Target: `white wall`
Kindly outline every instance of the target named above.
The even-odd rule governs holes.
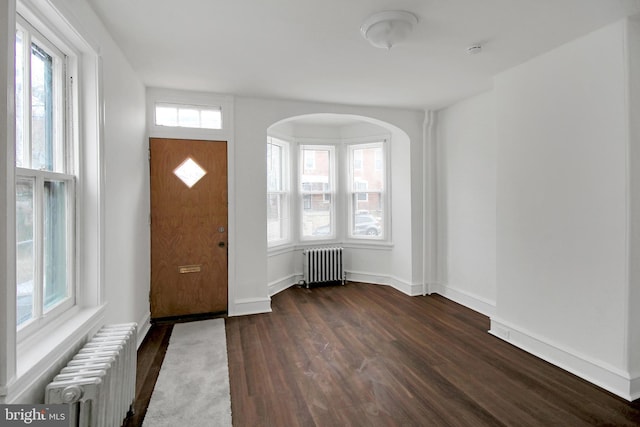
[[[93,270],[92,276],[82,276],[81,280],[91,277],[98,279],[102,270],[104,277],[101,302],[98,295],[82,296],[78,305],[106,303],[104,315],[102,309],[94,309],[91,319],[74,317],[81,323],[67,322],[41,343],[31,346],[29,352],[22,355],[16,372],[15,354],[16,350],[15,339],[4,340],[8,336],[7,325],[1,322],[3,340],[10,348],[0,348],[0,401],[15,402],[42,402],[45,386],[90,332],[105,322],[144,322],[148,314],[149,266],[148,195],[145,126],[145,94],[144,87],[87,3],[79,0],[51,0],[51,4],[99,54],[101,61],[103,104],[92,106],[85,105],[83,109],[92,110],[103,107],[105,122],[103,130],[102,152],[86,150],[85,154],[103,157],[100,171],[104,173],[100,195],[96,192],[96,186],[83,187],[88,204],[96,203],[85,211],[91,215],[103,215],[103,232],[86,239],[81,235],[82,250],[91,250],[92,254],[80,253],[80,257],[91,260],[92,266],[82,270]],[[5,33],[0,37],[1,53],[14,44],[14,34],[12,30],[7,39]],[[7,142],[4,135],[0,147],[2,160],[12,151],[13,137]],[[10,199],[6,204],[2,203],[2,219],[16,208]],[[11,106],[3,102],[0,116],[14,118]],[[15,263],[15,251],[6,254],[1,250],[2,263]],[[15,279],[0,282],[4,296],[6,289],[14,288]],[[14,2],[2,2],[3,11],[10,5],[8,17],[11,23],[15,15],[11,9]],[[13,65],[8,64],[5,55],[0,55],[0,66],[4,69],[8,65],[13,76]],[[3,172],[0,182],[2,188],[13,187]],[[81,135],[96,134],[97,130],[91,125],[81,131]],[[100,174],[92,170],[88,173],[94,181]],[[13,238],[6,239],[0,227],[2,241],[11,242]],[[98,260],[103,260],[103,265],[98,269]],[[82,91],[91,88],[89,83]],[[11,322],[10,327],[15,329],[15,323]],[[10,300],[15,301],[15,292]],[[105,242],[98,242],[101,236]],[[22,365],[29,365],[27,371]],[[104,201],[101,207],[98,200]],[[98,223],[94,220],[86,223]],[[46,2],[35,2],[40,5]]]
[[[92,9],[84,1],[72,0],[52,0],[53,4],[64,13],[85,39],[98,48],[102,67],[102,87],[104,115],[102,164],[104,169],[102,196],[104,207],[104,273],[103,296],[107,304],[106,321],[110,323],[123,322],[140,322],[145,320],[149,310],[148,306],[150,241],[148,220],[149,210],[149,173],[148,168],[145,112],[146,108],[145,88]]]
[[[628,114],[630,130],[630,162],[631,168],[629,177],[630,183],[630,226],[629,283],[630,287],[627,311],[629,315],[628,337],[629,343],[629,370],[632,379],[631,396],[640,399],[640,309],[640,263],[636,261],[640,260],[640,119],[640,58],[640,14],[628,21],[626,50],[629,56],[629,71],[628,78],[630,101],[630,109]]]
[[[7,286],[16,282],[15,277],[15,192],[14,172],[15,160],[14,150],[15,140],[14,122],[15,124],[14,85],[15,67],[14,63],[15,29],[15,0],[0,1],[0,243],[0,403],[7,391],[5,386],[15,374],[16,364],[15,340],[16,298],[15,286]]]
[[[576,373],[621,395],[628,394],[627,311],[628,285],[627,269],[628,149],[626,62],[624,47],[625,25],[621,21],[574,41],[497,76],[495,82],[497,136],[497,308],[491,324],[493,333]]]
[[[106,301],[108,302],[107,321],[111,323],[134,321],[143,324],[148,321],[150,272],[149,183],[148,140],[146,136],[146,98],[145,89],[116,46],[105,37],[102,46],[104,81],[105,122],[104,141],[105,263],[104,267],[105,275],[104,284]]]
[[[494,314],[496,295],[496,145],[495,94],[491,91],[463,101],[449,108],[439,111],[437,117],[439,164],[440,168],[440,187],[444,194],[443,202],[439,209],[439,217],[444,219],[440,224],[446,237],[446,272],[443,283],[430,289],[488,315]]]
[[[398,221],[413,232],[394,233],[395,248],[390,257],[393,274],[389,279],[404,282],[409,288],[421,282],[421,195],[422,187],[420,162],[422,154],[422,130],[423,112],[361,107],[242,97],[237,97],[235,103],[236,172],[237,234],[237,252],[238,256],[235,314],[242,314],[248,311],[265,311],[269,309],[268,282],[275,279],[274,275],[269,276],[267,265],[265,179],[267,166],[265,161],[267,129],[272,125],[287,118],[308,114],[323,113],[349,114],[367,117],[385,122],[403,130],[410,138],[411,143],[404,159],[403,167],[407,174],[407,179],[402,190],[410,202],[402,201],[402,197],[396,198],[394,189],[393,203],[398,202],[408,208],[393,221]]]

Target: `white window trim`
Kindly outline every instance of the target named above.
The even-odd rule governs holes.
[[[344,163],[346,171],[345,171],[347,178],[343,187],[345,194],[345,201],[346,205],[344,211],[346,216],[345,221],[346,228],[344,238],[344,242],[349,242],[353,244],[364,241],[375,244],[378,242],[383,245],[391,244],[391,205],[389,188],[391,188],[390,159],[390,135],[386,135],[379,137],[354,138],[344,141],[345,157]],[[352,234],[354,213],[352,211],[350,197],[355,190],[350,187],[354,180],[353,163],[351,158],[353,151],[353,147],[366,148],[374,147],[382,143],[383,167],[385,182],[384,188],[382,192],[384,216],[382,227],[383,232],[381,236],[357,236]]]
[[[267,191],[267,195],[272,194],[278,194],[285,197],[286,201],[285,205],[283,209],[286,213],[288,218],[285,225],[285,236],[281,239],[271,240],[267,240],[268,249],[277,248],[291,244],[292,240],[292,202],[291,169],[291,142],[284,138],[273,136],[268,136],[268,143],[282,147],[282,166],[283,170],[282,183],[282,189],[279,191]]]
[[[233,96],[155,88],[147,88],[147,120],[150,137],[204,140],[223,140],[229,142],[232,131],[233,115]],[[177,104],[187,106],[197,106],[201,108],[220,108],[222,117],[221,129],[213,129],[155,125],[155,108],[157,104]]]
[[[76,304],[78,271],[76,267],[77,243],[77,211],[76,200],[79,200],[76,190],[76,175],[78,168],[77,154],[79,150],[77,117],[72,116],[73,109],[66,104],[77,105],[76,89],[71,87],[71,81],[78,77],[77,58],[79,54],[76,49],[71,48],[69,42],[62,37],[57,29],[52,29],[51,24],[43,24],[33,11],[20,7],[15,26],[27,36],[23,41],[26,50],[30,52],[30,46],[32,42],[51,52],[58,59],[54,65],[55,80],[62,83],[62,91],[54,92],[55,108],[63,112],[61,120],[56,120],[55,127],[56,138],[62,140],[54,147],[60,150],[55,157],[63,164],[65,172],[47,171],[16,167],[16,183],[18,178],[30,178],[34,180],[34,206],[37,222],[33,237],[37,242],[43,234],[42,213],[37,213],[43,209],[43,195],[44,181],[62,181],[68,184],[66,190],[67,227],[66,236],[68,251],[66,259],[67,264],[69,296],[49,310],[40,307],[42,303],[43,284],[41,280],[42,272],[36,268],[34,286],[34,304],[36,317],[18,327],[17,340],[21,342],[44,327]],[[34,249],[37,259],[42,259],[41,248],[36,244]],[[26,96],[30,96],[30,84],[25,86]],[[30,15],[32,22],[28,21],[20,12]],[[26,146],[30,158],[31,143]],[[32,130],[28,125],[24,127],[29,134]],[[29,113],[25,115],[25,122],[31,114]],[[31,141],[31,136],[26,136],[26,140]],[[27,65],[26,72],[31,71]],[[25,58],[28,64],[30,59]]]
[[[284,230],[282,238],[267,240],[268,248],[271,248],[289,244],[291,241],[291,226],[287,223],[291,222],[285,218],[284,220],[285,224],[283,224]],[[290,217],[291,196],[290,192],[286,191],[270,191],[266,193],[269,195],[277,195],[281,197],[282,203],[282,209],[281,218],[285,216]]]
[[[298,225],[297,229],[298,231],[297,242],[320,242],[335,241],[341,234],[341,222],[336,213],[341,212],[340,205],[341,203],[338,189],[340,184],[338,159],[339,157],[340,146],[333,141],[326,140],[322,141],[315,140],[311,143],[301,139],[296,141],[298,165],[296,173],[295,196],[298,200],[296,204],[298,214],[296,220]],[[329,212],[332,226],[332,233],[327,236],[304,236],[303,231],[304,225],[302,220],[304,211],[304,196],[310,194],[320,194],[324,195],[329,194],[333,202]],[[325,191],[303,192],[301,186],[304,167],[303,149],[318,150],[329,150],[329,161],[330,165],[329,180],[332,185],[330,191]],[[323,203],[327,203],[324,196]]]
[[[221,130],[222,128],[222,107],[218,105],[201,105],[185,104],[162,102],[157,102],[154,106],[152,113],[153,117],[153,122],[155,126],[178,128],[199,129],[205,129],[210,131]],[[176,124],[174,125],[159,124],[158,121],[157,112],[158,108],[175,108],[178,115],[176,118]],[[194,110],[198,112],[200,125],[198,126],[188,126],[179,124],[179,114],[180,110]],[[211,128],[202,125],[202,112],[213,112],[216,111],[220,112],[221,117],[220,128],[215,127]]]
[[[65,58],[64,64],[56,64],[54,71],[58,82],[62,81],[64,93],[54,93],[57,109],[64,105],[64,115],[61,121],[56,123],[56,132],[60,132],[65,156],[61,159],[67,172],[63,173],[37,170],[26,168],[15,168],[16,180],[21,177],[34,179],[34,200],[35,218],[38,222],[34,231],[34,239],[40,239],[43,229],[41,222],[43,205],[42,189],[45,181],[61,180],[68,183],[67,192],[67,226],[66,239],[69,246],[67,260],[69,288],[70,295],[57,306],[47,312],[39,307],[34,310],[37,316],[18,328],[17,339],[19,343],[44,328],[56,318],[76,304],[77,282],[76,256],[77,252],[76,227],[77,212],[75,202],[78,198],[76,193],[75,182],[76,161],[68,165],[69,158],[66,154],[71,153],[71,160],[76,158],[78,151],[77,125],[73,124],[75,119],[67,114],[73,110],[68,108],[67,102],[77,104],[68,80],[78,75],[76,67],[78,52],[69,45],[50,24],[43,24],[31,10],[20,7],[16,19],[16,26],[22,28],[28,36],[23,42],[29,45],[34,42],[53,52],[60,59]],[[42,289],[35,289],[36,285],[41,288],[40,278],[34,281],[34,306],[42,304]],[[41,249],[36,243],[35,249],[35,258],[42,258]],[[42,276],[42,272],[36,268],[35,277]],[[31,15],[31,22],[22,14]],[[27,132],[31,132],[30,126],[26,126]],[[30,51],[30,45],[25,48]],[[26,94],[30,96],[30,89]]]
[[[77,278],[75,266],[76,245],[75,204],[76,197],[75,182],[75,177],[71,175],[53,172],[20,168],[16,168],[16,181],[21,178],[34,179],[34,209],[36,213],[42,208],[44,181],[59,181],[67,183],[66,193],[66,208],[67,216],[65,237],[66,241],[66,246],[70,248],[66,261],[67,267],[66,269],[70,276],[67,283],[69,295],[47,311],[43,306],[43,292],[44,284],[40,283],[43,273],[36,265],[34,275],[37,279],[34,284],[34,294],[33,305],[37,307],[35,311],[36,316],[18,327],[18,341],[20,342],[41,329],[54,319],[73,307],[76,303]],[[37,214],[36,230],[34,234],[34,250],[38,257],[42,257],[41,253],[43,249],[39,244],[43,231],[43,218],[41,214]]]
[[[80,179],[76,186],[76,229],[76,265],[77,289],[75,306],[27,338],[18,343],[17,339],[15,309],[8,310],[14,315],[0,323],[2,337],[7,339],[0,347],[0,402],[12,403],[24,400],[23,396],[32,393],[32,389],[43,377],[50,374],[54,364],[82,342],[86,336],[104,322],[103,287],[104,232],[103,228],[104,208],[102,185],[104,173],[102,162],[103,154],[102,140],[103,132],[101,60],[99,56],[100,47],[76,30],[81,28],[69,7],[64,4],[53,6],[52,2],[25,0],[16,4],[16,9],[12,11],[11,4],[5,10],[18,13],[52,42],[58,46],[71,46],[78,55],[71,68],[82,68],[83,76],[75,76],[74,83],[79,87],[75,94],[77,108],[70,112],[74,118],[76,161],[74,168]],[[15,262],[16,256],[14,243],[13,249],[7,247],[7,262],[13,264],[14,273],[6,275],[12,280],[0,286],[11,287],[3,293],[11,298],[15,308]],[[15,132],[12,124],[10,134],[9,158],[15,158]],[[16,13],[12,13],[6,17],[10,28],[15,28]],[[10,202],[6,209],[15,211],[15,196],[6,198]],[[9,40],[0,37],[3,43],[15,43],[15,30]],[[7,176],[7,183],[12,185],[15,194],[15,182]],[[6,234],[15,240],[15,231]],[[8,88],[15,88],[12,83],[8,81]],[[6,77],[13,80],[13,73]]]
[[[392,195],[388,189],[392,188],[390,167],[391,163],[390,134],[382,134],[363,137],[340,139],[314,138],[299,138],[288,140],[290,144],[291,161],[290,168],[292,180],[291,185],[291,218],[290,222],[291,238],[289,243],[279,246],[269,247],[268,254],[272,256],[321,244],[339,244],[345,247],[354,248],[382,250],[391,250],[394,246],[391,227],[392,220],[391,203]],[[382,238],[373,238],[364,236],[352,237],[349,232],[351,225],[349,206],[350,164],[348,156],[349,145],[361,145],[383,143],[385,183],[383,228],[384,232]],[[333,146],[335,151],[333,206],[334,236],[302,238],[302,222],[303,198],[300,187],[301,164],[302,160],[301,148],[303,146]],[[287,136],[273,133],[273,136],[287,141]],[[299,154],[293,156],[294,151]]]
[[[67,80],[67,70],[71,71],[73,76],[74,56],[69,55],[70,50],[65,44],[61,49],[59,44],[52,43],[47,37],[20,15],[17,18],[16,27],[23,32],[23,44],[26,50],[30,52],[30,45],[33,43],[51,53],[55,60],[54,65],[54,80],[63,82],[64,94],[54,90],[54,96],[55,108],[63,112],[63,116],[61,120],[56,120],[55,124],[54,137],[63,139],[62,144],[56,144],[56,148],[65,152],[69,150],[75,153],[73,142],[65,137],[70,129],[66,128],[68,121],[64,108],[66,107],[66,98],[70,96]],[[29,153],[29,164],[22,166],[26,168],[31,168],[31,137],[26,137],[23,143],[27,144],[23,148],[23,153]],[[67,164],[67,158],[62,156],[66,153],[57,152],[55,156],[58,160],[63,160],[65,170],[74,170],[74,164]],[[30,74],[31,70],[31,59],[29,53],[23,57],[26,74]],[[23,126],[27,133],[31,134],[30,120],[31,114],[25,114]],[[26,83],[23,89],[27,92],[26,97],[31,99],[31,85]],[[66,64],[71,61],[70,67]],[[27,112],[32,112],[30,107]]]

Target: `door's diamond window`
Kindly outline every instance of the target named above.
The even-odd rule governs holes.
[[[174,174],[186,185],[190,188],[194,186],[201,178],[205,176],[207,172],[192,159],[188,157],[183,163],[174,170]]]

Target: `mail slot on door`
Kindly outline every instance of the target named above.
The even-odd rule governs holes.
[[[201,272],[201,265],[186,265],[182,266],[179,266],[179,272],[180,274],[191,273],[197,273]]]

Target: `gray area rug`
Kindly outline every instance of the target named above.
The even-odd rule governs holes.
[[[163,364],[160,371],[142,427],[216,426],[232,426],[231,415],[230,392],[224,319],[214,319],[203,321],[175,324]]]

